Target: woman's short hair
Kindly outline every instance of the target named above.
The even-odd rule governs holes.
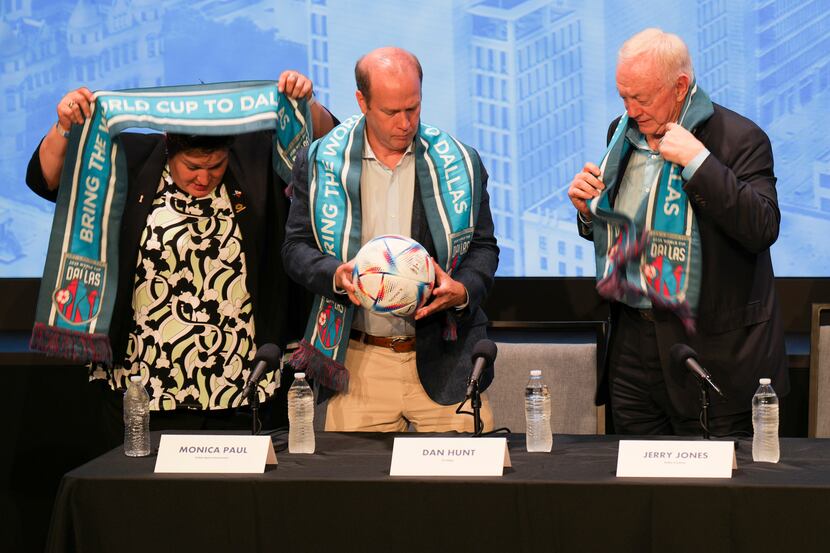
[[[235,137],[223,135],[218,136],[212,135],[194,135],[171,133],[166,133],[165,140],[168,159],[183,151],[196,151],[204,153],[210,153],[221,150],[228,150],[232,146]]]

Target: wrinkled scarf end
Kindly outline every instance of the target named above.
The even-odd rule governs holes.
[[[651,302],[653,308],[671,312],[681,321],[688,335],[694,335],[696,331],[696,324],[695,317],[687,301],[678,302],[669,300],[648,288],[646,292],[628,282],[623,277],[619,267],[625,267],[630,261],[638,259],[642,254],[647,244],[649,235],[648,231],[643,231],[640,237],[624,249],[619,249],[610,257],[614,267],[610,274],[597,282],[596,289],[600,296],[611,301],[622,301],[628,292],[647,297]]]
[[[679,302],[672,302],[649,290],[647,296],[651,302],[653,308],[673,313],[683,325],[686,332],[690,336],[696,334],[696,322],[695,317],[687,301]],[[621,302],[628,291],[634,292],[643,295],[642,291],[619,278],[619,273],[615,272],[599,281],[596,286],[597,293],[606,300]]]

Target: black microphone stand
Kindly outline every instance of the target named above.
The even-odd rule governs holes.
[[[259,396],[258,391],[258,386],[255,382],[255,385],[251,388],[251,392],[249,394],[249,404],[251,408],[252,416],[252,435],[257,435],[258,431],[257,427],[258,425]]]
[[[701,424],[703,428],[703,439],[710,439],[708,411],[710,400],[708,388],[708,384],[703,378],[698,378],[700,389],[701,415]]]
[[[483,426],[480,412],[482,403],[477,380],[472,381],[472,393],[470,399],[473,412],[474,422],[474,430],[473,437],[481,437],[483,430]]]

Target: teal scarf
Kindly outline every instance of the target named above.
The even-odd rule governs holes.
[[[63,169],[31,342],[31,349],[81,362],[93,361],[111,364],[112,354],[108,337],[118,280],[118,249],[121,219],[127,191],[127,171],[125,155],[120,146],[119,133],[128,128],[141,127],[176,133],[214,135],[231,135],[263,130],[275,130],[273,167],[283,180],[289,181],[295,153],[309,143],[312,136],[310,110],[305,100],[297,101],[279,93],[275,81],[256,81],[142,89],[114,92],[100,91],[95,93],[90,116],[83,125],[72,126]]]
[[[697,221],[684,189],[681,174],[683,168],[670,162],[665,162],[647,199],[645,228],[640,236],[633,220],[611,207],[610,202],[614,189],[621,181],[620,165],[629,153],[631,146],[625,136],[626,129],[637,124],[625,114],[619,122],[600,165],[601,175],[606,188],[599,196],[588,203],[594,216],[593,235],[596,259],[597,290],[602,296],[619,302],[629,293],[648,297],[654,307],[674,311],[689,331],[693,331],[700,291],[701,259]],[[707,94],[693,83],[683,105],[678,123],[689,131],[693,131],[713,115],[713,106]]]
[[[431,235],[435,245],[438,262],[450,275],[460,262],[471,244],[481,199],[482,179],[477,152],[436,128],[421,123],[415,142],[416,173]],[[355,115],[312,144],[309,150],[309,209],[314,236],[319,250],[344,262],[354,258],[361,246],[361,211],[360,182],[364,144],[364,117]],[[307,371],[319,384],[336,391],[345,391],[348,387],[348,373],[343,364],[345,357],[353,312],[353,304],[317,295],[314,302],[305,337],[290,363],[298,369]],[[454,327],[445,332],[446,339],[455,338]]]

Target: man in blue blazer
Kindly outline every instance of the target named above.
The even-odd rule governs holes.
[[[661,270],[661,282],[651,291],[664,291],[697,278],[699,292],[685,295],[695,312],[696,331],[691,332],[660,297],[623,294],[612,303],[608,353],[597,402],[610,398],[615,432],[622,434],[702,434],[699,384],[691,372],[671,360],[670,350],[675,343],[691,345],[726,397],[712,393],[708,429],[714,435],[752,433],[751,399],[761,377],[769,377],[780,396],[789,391],[784,339],[769,249],[778,237],[780,221],[770,140],[755,123],[709,100],[696,85],[688,51],[679,37],[649,28],[628,40],[619,52],[616,83],[627,112],[623,119],[614,120],[608,133],[611,155],[616,139],[627,142],[614,175],[589,162],[570,184],[569,195],[578,212],[579,234],[591,240],[603,239],[608,229],[596,221],[588,202],[608,192],[611,209],[634,220],[638,229],[649,228],[648,218],[655,212],[676,213],[671,200],[681,198],[681,188],[692,211],[696,230],[690,233],[688,249],[678,250],[657,246],[641,255],[646,259],[657,251]],[[677,184],[655,203],[653,191],[666,164],[677,166]],[[689,97],[699,94],[698,106],[705,105],[699,122],[686,128],[683,117],[697,105]],[[656,263],[642,261],[643,282],[656,275]],[[682,271],[687,256],[695,257],[688,275]],[[684,237],[675,235],[670,244],[681,244]],[[604,261],[605,249],[597,252],[599,261]],[[662,264],[674,255],[676,263]]]
[[[282,253],[288,275],[318,296],[303,346],[306,360],[325,350],[333,331],[342,341],[322,364],[299,362],[323,386],[317,398],[327,397],[326,430],[369,431],[403,431],[410,425],[418,431],[472,431],[472,418],[455,412],[463,401],[472,366],[471,354],[474,343],[485,337],[486,317],[480,306],[492,286],[499,258],[486,186],[487,176],[476,152],[435,129],[420,123],[422,69],[415,55],[397,48],[380,48],[362,57],[356,64],[357,100],[364,117],[349,119],[298,157],[293,174],[293,195]],[[431,300],[411,317],[382,316],[360,307],[354,293],[352,257],[362,243],[383,234],[406,235],[421,243],[435,260],[436,280]],[[353,239],[353,247],[337,253],[323,245],[313,223],[316,213],[338,211],[323,202],[350,194],[347,184],[339,182],[341,173],[325,175],[335,151],[359,170],[359,181],[352,185],[350,203],[343,203],[337,226]],[[464,229],[441,228],[436,213],[445,207],[470,210],[472,223]],[[441,182],[437,173],[451,174],[469,175],[467,190],[442,200],[436,191],[458,184],[455,180]],[[326,328],[326,340],[314,340],[314,325],[337,313],[354,311],[353,324],[339,318]],[[429,151],[444,151],[444,171],[427,171]],[[485,395],[481,414],[486,429],[492,427],[492,414]],[[483,391],[493,379],[492,366],[487,368],[479,384]],[[332,198],[315,197],[315,191],[337,182],[338,187],[327,192]],[[341,212],[352,209],[348,218]],[[454,158],[447,148],[459,153]]]

